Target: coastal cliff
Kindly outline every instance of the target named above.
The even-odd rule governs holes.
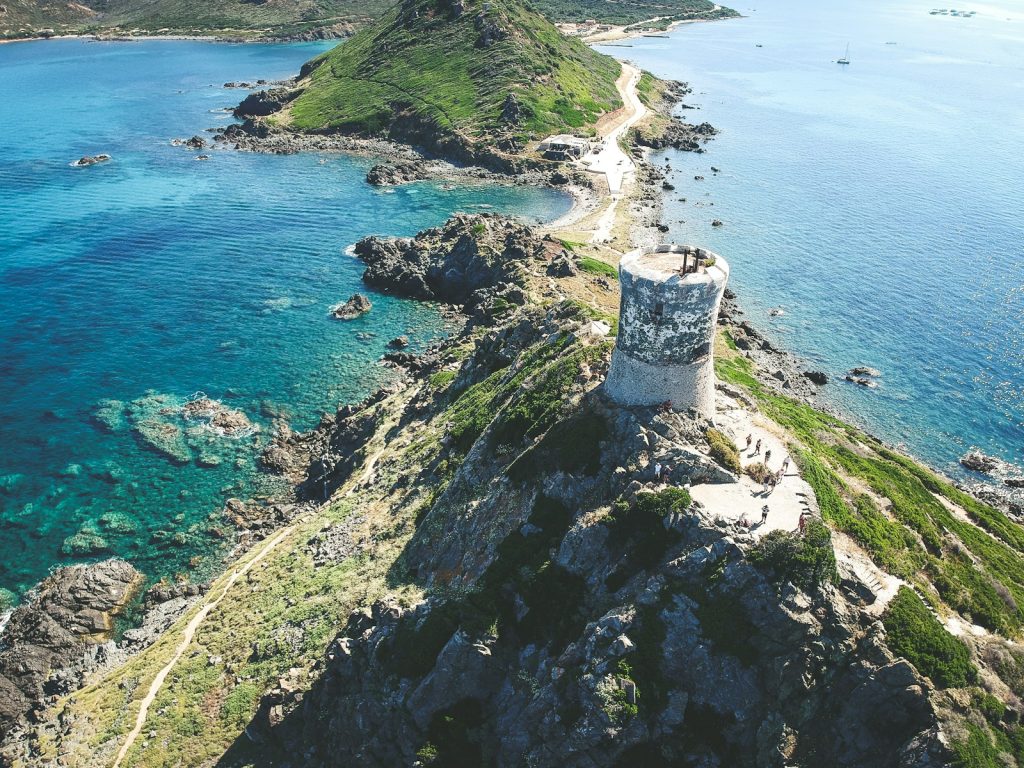
[[[869,536],[877,529],[911,553],[919,540],[901,519],[904,493],[933,493],[984,517],[992,532],[1011,525],[991,509],[973,505],[930,473],[839,422],[785,396],[770,357],[758,363],[732,347],[734,306],[723,310],[717,420],[655,408],[623,408],[608,401],[601,390],[617,325],[615,316],[576,298],[583,290],[606,290],[575,247],[496,216],[462,216],[410,240],[363,243],[368,279],[388,290],[407,291],[411,274],[436,274],[425,297],[451,300],[470,313],[465,329],[422,355],[388,353],[402,377],[362,403],[342,408],[309,434],[280,433],[264,459],[265,470],[290,478],[308,506],[263,528],[246,553],[155,643],[21,725],[23,738],[4,747],[14,764],[106,765],[122,750],[127,765],[187,764],[408,765],[627,765],[641,759],[670,765],[949,766],[978,739],[1014,738],[1016,645],[1008,608],[987,619],[963,603],[967,580],[952,594],[940,574],[972,552],[981,578],[1011,562],[994,554],[1003,540],[975,523],[946,523],[958,540],[929,550],[930,566],[910,572]],[[728,505],[699,500],[751,492],[739,462],[745,420],[779,432],[792,454],[796,472],[782,484],[807,483],[810,519],[803,534],[788,532],[780,497],[763,531]],[[861,493],[893,505],[885,523],[848,492],[863,466],[837,464],[844,441],[857,445],[861,460],[892,478]],[[942,626],[967,615],[993,626],[990,633],[957,639]],[[181,646],[186,621],[205,605],[209,613]]]

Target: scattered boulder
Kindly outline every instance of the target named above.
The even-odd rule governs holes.
[[[108,154],[99,154],[94,156],[84,156],[73,162],[71,166],[78,167],[84,167],[107,162],[113,158]]]
[[[207,142],[202,136],[195,135],[183,142],[183,146],[193,149],[202,149],[207,146]]]
[[[561,278],[575,276],[579,271],[571,256],[565,251],[563,251],[551,260],[546,270],[547,275]]]
[[[984,454],[980,450],[974,449],[963,455],[959,461],[962,466],[973,471],[983,474],[991,474],[998,470],[1003,463],[1000,459]]]
[[[402,349],[408,346],[410,342],[409,337],[405,335],[401,335],[388,342],[388,347],[394,349]]]
[[[346,302],[332,307],[330,311],[332,316],[336,319],[343,320],[352,320],[370,311],[372,307],[372,303],[365,295],[357,293],[352,295]]]
[[[372,167],[366,176],[366,182],[374,186],[397,185],[425,179],[427,175],[421,163],[410,161],[399,161],[391,163],[380,164]]]
[[[845,376],[845,380],[866,388],[878,388],[878,383],[871,378],[855,376],[850,374]]]
[[[828,376],[825,372],[811,370],[802,372],[802,375],[816,385],[822,386],[828,383]]]
[[[860,376],[875,377],[879,377],[882,375],[879,370],[865,366],[858,366],[853,368],[849,371],[849,375],[856,377]]]

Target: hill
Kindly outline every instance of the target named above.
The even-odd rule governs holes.
[[[423,145],[451,157],[454,143],[465,146],[484,144],[511,152],[519,151],[529,140],[560,132],[591,132],[598,117],[622,105],[615,83],[622,69],[616,60],[595,52],[577,39],[565,37],[545,17],[516,0],[405,0],[388,11],[381,20],[304,66],[298,94],[272,121],[305,132],[344,133],[365,136],[382,135]]]
[[[392,0],[185,0],[84,0],[80,2],[57,2],[53,0],[6,0],[0,6],[0,38],[36,37],[42,33],[187,34],[245,38],[329,38],[347,36],[383,15],[392,4]],[[588,19],[611,24],[629,24],[654,18],[706,18],[733,14],[706,0],[663,0],[657,3],[644,0],[610,3],[603,0],[541,0],[536,8],[556,22],[578,22]]]
[[[344,36],[382,14],[391,0],[212,0],[200,3],[193,0],[158,0],[154,3],[135,0],[86,0],[82,3],[39,0],[8,0],[0,5],[0,38],[34,37],[46,29],[57,34],[83,33],[110,34],[190,34],[245,38],[256,37],[285,37],[308,38]]]

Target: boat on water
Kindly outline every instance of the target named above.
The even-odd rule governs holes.
[[[850,64],[849,53],[849,44],[848,42],[844,56],[837,60],[836,64],[846,65]]]

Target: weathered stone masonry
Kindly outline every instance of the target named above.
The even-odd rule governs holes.
[[[619,404],[647,406],[670,402],[674,410],[693,408],[710,417],[714,415],[714,385],[713,348],[717,313],[730,270],[724,259],[707,250],[686,246],[662,245],[632,252],[623,256],[619,267],[621,294],[619,331],[605,388],[609,396]]]

